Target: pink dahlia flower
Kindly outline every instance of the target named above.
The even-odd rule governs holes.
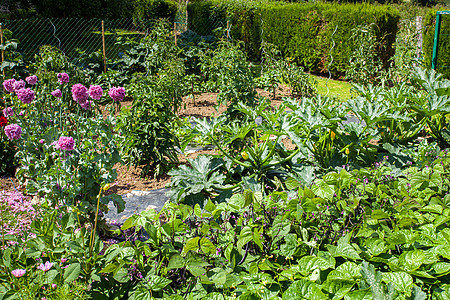
[[[21,79],[22,80],[15,81],[14,84],[14,90],[17,94],[17,90],[19,90],[25,88],[26,83],[25,82],[25,81]]]
[[[36,75],[32,75],[32,76],[25,77],[27,78],[25,79],[27,83],[31,85],[35,85],[37,83],[38,79]]]
[[[5,134],[6,134],[9,140],[20,139],[21,137],[22,130],[20,126],[17,124],[11,124],[4,127]]]
[[[57,78],[58,76],[58,83],[61,84],[68,83],[69,81],[69,75],[66,73],[58,73]]]
[[[69,137],[61,136],[58,141],[57,144],[57,148],[66,151],[72,151],[74,148],[74,139],[71,137]]]
[[[103,95],[103,91],[101,87],[102,86],[96,85],[91,85],[89,89],[89,94],[91,98],[95,100],[99,100],[102,96]]]
[[[72,87],[72,95],[74,100],[80,104],[86,102],[89,96],[87,88],[84,85],[80,84],[74,84]]]
[[[112,87],[109,91],[108,93],[109,95],[114,101],[119,102],[123,100],[125,95],[125,89],[122,87]]]
[[[16,269],[11,272],[13,276],[17,277],[15,278],[19,278],[21,277],[26,273],[26,269]]]
[[[92,105],[92,101],[88,101],[90,100],[83,102],[85,103],[80,103],[80,105],[83,109],[88,110],[90,110]]]
[[[63,97],[62,96],[62,93],[60,89],[57,89],[51,92],[51,93],[54,97],[59,98]]]
[[[13,108],[9,107],[5,107],[7,108],[3,109],[3,113],[4,117],[8,118],[14,115],[14,113]]]
[[[21,100],[24,104],[28,104],[30,103],[34,100],[35,96],[35,95],[34,91],[29,88],[22,88],[17,90],[16,89],[16,94],[20,101]]]
[[[3,82],[3,86],[7,92],[11,93],[14,92],[14,83],[17,81],[14,79],[9,79],[4,81]]]

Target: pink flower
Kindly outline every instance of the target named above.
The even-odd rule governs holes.
[[[82,108],[86,110],[90,110],[91,109],[92,101],[85,101],[84,103],[80,103],[80,105]]]
[[[42,144],[46,141],[44,139],[40,139],[39,142],[41,144]]]
[[[26,77],[26,79],[25,79],[27,83],[31,85],[35,85],[37,83],[38,79],[36,75],[31,75],[33,76]]]
[[[35,95],[34,91],[29,88],[22,88],[17,90],[16,91],[17,96],[24,104],[28,104],[30,103],[34,100],[35,96]]]
[[[60,89],[57,89],[52,92],[51,93],[54,97],[59,98],[63,97],[62,96],[62,93]]]
[[[95,100],[99,100],[102,96],[103,95],[103,91],[101,87],[102,86],[96,85],[91,85],[89,89],[89,94],[91,98]]]
[[[112,87],[109,91],[108,93],[109,95],[114,101],[119,102],[123,100],[125,95],[125,89],[122,87]]]
[[[20,139],[21,137],[22,130],[20,126],[17,124],[11,124],[4,127],[5,134],[6,134],[9,140]]]
[[[14,83],[17,81],[14,79],[8,79],[3,82],[3,86],[7,92],[11,93],[14,92]]]
[[[51,286],[54,290],[55,289],[57,288],[57,284],[53,283],[52,282]]]
[[[74,100],[80,104],[86,102],[89,96],[87,88],[84,85],[80,84],[74,84],[72,87],[72,95]]]
[[[45,263],[45,264],[42,263],[36,268],[39,269],[45,272],[49,270],[50,270],[53,265],[53,263],[52,263],[48,261],[46,262]]]
[[[26,273],[26,269],[16,269],[11,272],[13,276],[17,277],[15,278],[19,278],[21,277]]]
[[[10,107],[6,107],[3,111],[3,113],[4,117],[8,118],[14,115],[14,113],[13,108]]]
[[[58,76],[58,83],[61,84],[68,83],[69,81],[69,75],[66,73],[58,73],[57,78]]]
[[[23,116],[25,113],[25,112],[23,109],[21,112],[20,110],[19,116]]]
[[[57,144],[57,148],[66,151],[72,151],[74,148],[74,139],[71,137],[69,137],[61,136],[58,141]]]
[[[61,263],[65,263],[67,260],[67,258],[61,258]]]
[[[14,85],[14,91],[21,90],[19,89],[25,88],[25,84],[26,85],[25,81],[21,80],[17,80],[19,81],[15,81],[13,87]]]

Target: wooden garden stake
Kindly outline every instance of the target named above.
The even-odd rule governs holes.
[[[104,70],[105,74],[107,70],[106,67],[106,57],[105,40],[105,35],[104,26],[104,22],[102,19],[102,37],[103,53]]]
[[[230,38],[230,34],[229,29],[230,31],[229,27],[230,29],[229,25],[230,27],[230,23],[228,19],[227,22],[227,37],[228,41]]]
[[[0,42],[2,47],[4,42],[3,37],[3,30],[1,22],[0,24]],[[3,48],[1,51],[1,62],[3,66],[3,64],[5,59],[4,50]],[[5,80],[5,72],[4,68],[2,69],[3,77]]]
[[[176,26],[176,22],[174,22],[174,38],[175,46],[177,46],[177,33]]]

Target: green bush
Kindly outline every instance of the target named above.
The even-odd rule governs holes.
[[[332,52],[333,63],[330,67],[331,72],[343,75],[349,63],[350,56],[356,46],[351,38],[352,29],[359,25],[366,24],[374,24],[376,32],[377,48],[377,54],[386,68],[389,59],[394,53],[393,45],[395,40],[399,15],[398,11],[388,6],[377,6],[365,4],[309,3],[273,3],[262,1],[251,1],[244,3],[240,1],[214,1],[196,2],[189,5],[188,9],[191,22],[188,27],[194,31],[198,28],[212,27],[219,20],[225,24],[228,19],[231,25],[231,36],[235,39],[244,41],[249,59],[260,59],[260,46],[262,40],[272,43],[279,47],[285,57],[291,57],[302,66],[313,72],[323,72],[327,70],[330,62],[330,50],[334,39],[335,45]]]
[[[281,48],[284,56],[292,57],[301,65],[314,72],[324,72],[329,68],[332,73],[343,74],[347,69],[351,55],[358,45],[354,44],[352,37],[352,29],[362,24],[374,24],[378,46],[377,53],[384,66],[387,66],[387,62],[394,53],[392,46],[395,40],[399,15],[398,11],[387,6],[375,6],[359,4],[337,4],[320,3],[316,4],[298,4],[284,5],[274,4],[266,6],[262,13],[263,25],[263,39],[276,45]],[[334,41],[335,45],[331,53],[329,53]],[[332,55],[333,63],[329,66]]]

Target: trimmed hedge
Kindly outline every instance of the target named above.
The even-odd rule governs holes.
[[[445,34],[450,35],[450,15],[441,15],[441,30],[440,32],[438,53],[437,70],[438,72],[443,74],[446,78],[450,78],[450,36],[445,36]],[[434,42],[434,39],[437,9],[430,9],[425,16],[424,20],[423,49],[424,63],[426,67],[431,68],[433,46]]]
[[[386,67],[388,59],[394,54],[393,46],[395,39],[400,16],[398,11],[389,6],[362,4],[312,3],[272,3],[265,1],[240,1],[232,0],[224,1],[212,0],[191,3],[188,8],[190,24],[189,28],[193,30],[201,25],[205,26],[211,23],[211,19],[229,19],[232,25],[232,38],[244,41],[246,51],[251,59],[259,59],[261,39],[277,45],[285,57],[291,57],[302,66],[313,72],[326,72],[330,59],[329,51],[332,45],[331,37],[337,25],[337,29],[333,37],[335,44],[332,53],[334,59],[330,71],[336,74],[344,75],[350,56],[356,46],[351,39],[352,29],[361,24],[374,24],[377,31],[377,38],[382,46],[378,50],[379,56]]]

